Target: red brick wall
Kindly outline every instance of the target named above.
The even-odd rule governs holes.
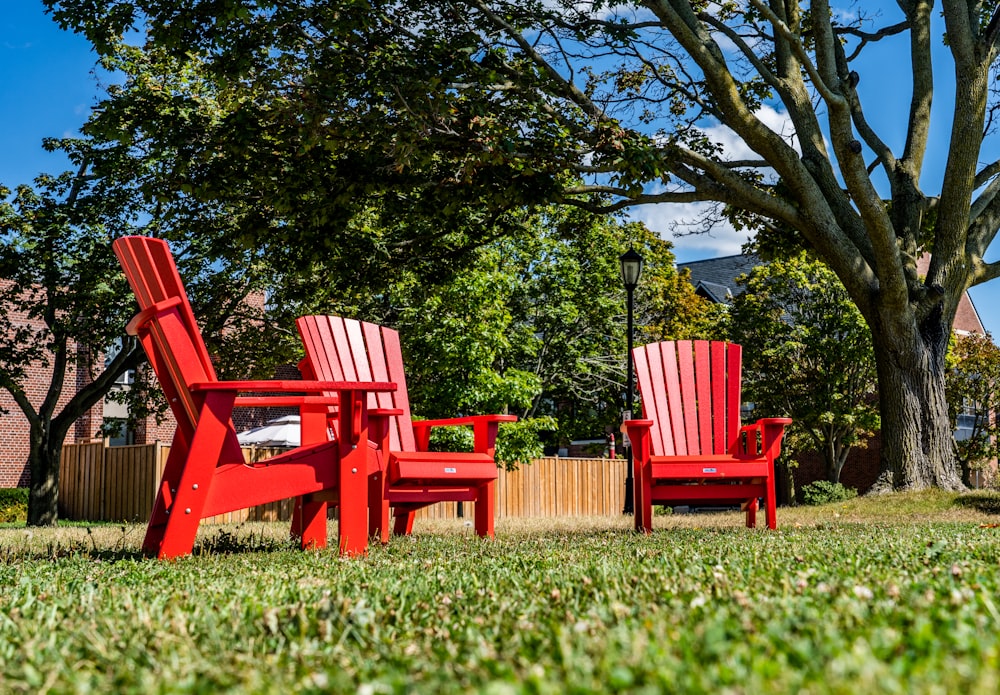
[[[847,487],[856,489],[860,495],[870,490],[879,475],[881,439],[877,434],[869,440],[866,448],[854,447],[850,453],[841,471],[840,482]],[[801,491],[804,486],[819,480],[826,480],[825,464],[819,453],[808,453],[799,456],[797,465],[792,471],[796,494],[801,500]]]

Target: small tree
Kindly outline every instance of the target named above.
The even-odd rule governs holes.
[[[971,426],[967,437],[955,440],[955,453],[961,467],[964,482],[969,484],[972,472],[986,467],[989,462],[1000,457],[1000,422],[997,417],[1000,406],[1000,348],[993,341],[990,335],[969,334],[954,337],[949,351],[948,360],[950,368],[947,373],[946,386],[949,411],[954,426]]]
[[[869,331],[840,282],[826,266],[802,254],[756,267],[745,281],[746,291],[733,302],[730,329],[733,341],[744,345],[745,398],[754,402],[755,416],[791,416],[794,421],[785,438],[788,452],[816,450],[824,459],[827,480],[837,483],[850,450],[879,427],[875,366]]]
[[[125,346],[102,370],[100,356],[119,337],[131,299],[110,249],[108,227],[123,221],[113,200],[96,194],[83,165],[77,173],[38,177],[35,188],[21,185],[9,201],[10,190],[0,188],[0,341],[0,386],[8,392],[28,420],[30,487],[28,510],[28,525],[46,526],[57,522],[60,450],[67,434],[76,421],[103,398],[119,375],[138,364],[139,354],[133,341],[125,341]],[[51,379],[40,403],[32,399],[28,386],[30,370],[47,366]],[[68,384],[67,376],[74,367],[90,377]]]

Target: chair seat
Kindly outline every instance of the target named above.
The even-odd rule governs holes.
[[[392,505],[413,504],[425,505],[436,502],[454,501],[475,502],[478,497],[478,491],[469,486],[449,487],[443,487],[435,485],[424,486],[414,485],[399,485],[389,490],[386,494],[386,498]]]
[[[390,484],[404,483],[409,487],[419,487],[431,484],[441,487],[449,487],[480,484],[496,480],[498,476],[498,470],[492,455],[467,452],[391,452],[388,473]]]

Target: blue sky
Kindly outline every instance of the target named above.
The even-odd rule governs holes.
[[[98,87],[92,71],[96,56],[83,38],[63,31],[43,11],[44,7],[40,0],[5,0],[0,18],[0,182],[10,188],[20,183],[29,183],[40,172],[57,173],[66,168],[66,160],[58,155],[46,153],[41,146],[42,138],[76,134],[93,102]]]
[[[20,183],[29,183],[39,172],[59,173],[68,165],[62,156],[45,152],[41,146],[42,138],[74,135],[94,103],[99,88],[92,69],[96,56],[84,38],[60,30],[46,13],[40,0],[5,0],[0,18],[0,182],[10,188]],[[862,78],[858,88],[872,124],[897,152],[901,150],[909,95],[909,81],[899,42],[888,41],[871,47],[864,65],[857,66]],[[674,239],[677,258],[681,262],[737,253],[742,239],[730,231],[722,230],[712,236]],[[936,78],[934,123],[937,130],[932,142],[948,143],[950,64],[942,62]],[[987,329],[1000,337],[1000,280],[972,290],[973,299]],[[664,236],[670,235],[670,222],[686,211],[681,206],[656,206],[636,214]],[[925,192],[937,192],[945,154],[944,147],[931,148],[926,159],[923,186]],[[888,20],[897,21],[899,12],[892,2],[865,2],[866,10],[885,3]]]

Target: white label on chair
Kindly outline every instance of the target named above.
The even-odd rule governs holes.
[[[715,473],[717,472],[717,468],[703,468],[703,473]]]
[[[453,473],[451,474],[457,473],[457,469],[452,467],[447,467],[443,469],[445,473]]]

